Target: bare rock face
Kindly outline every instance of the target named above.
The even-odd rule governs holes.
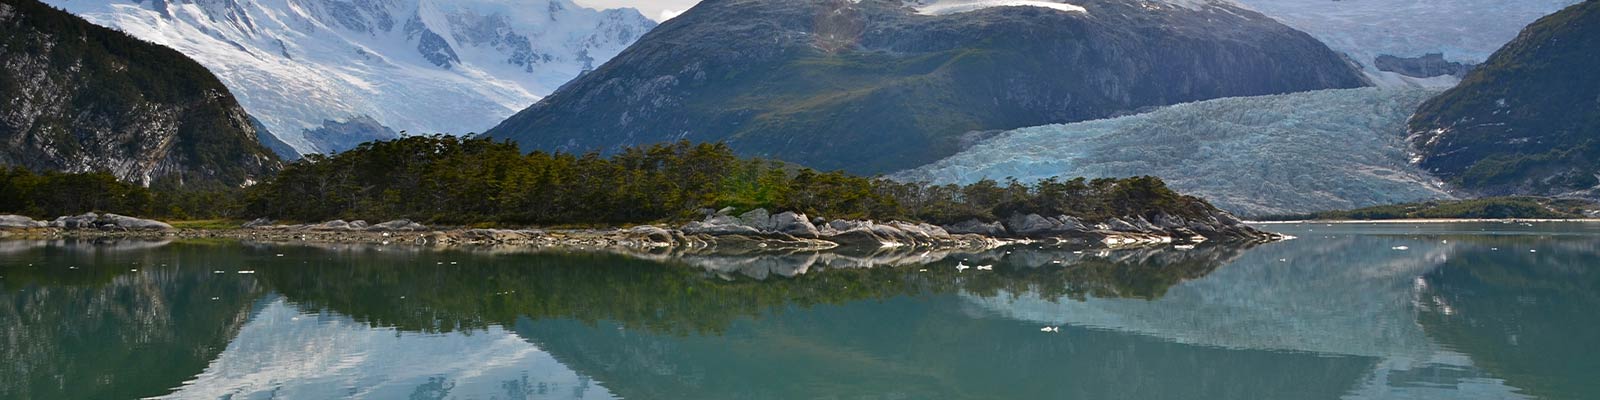
[[[370,231],[427,231],[428,227],[409,220],[402,219],[381,223],[365,228]]]
[[[1011,234],[1027,237],[1059,235],[1083,233],[1090,229],[1075,217],[1064,216],[1049,218],[1034,214],[1023,215],[1019,214],[1010,216],[1005,222],[1005,226]]]
[[[1433,53],[1417,57],[1399,57],[1388,55],[1380,55],[1374,59],[1374,67],[1381,71],[1393,72],[1412,77],[1421,78],[1428,78],[1442,76],[1464,77],[1475,65],[1449,61],[1445,59],[1442,53]]]
[[[724,215],[716,215],[704,221],[700,221],[692,222],[682,228],[682,231],[687,234],[728,235],[755,235],[763,233],[760,230],[743,224],[740,219]]]
[[[281,167],[280,159],[258,142],[256,126],[225,87],[209,71],[176,51],[134,39],[120,32],[102,28],[32,0],[0,2],[0,98],[6,101],[0,108],[0,164],[68,172],[109,171],[122,180],[145,184],[168,178],[184,184],[217,184],[235,187],[252,184]]]
[[[948,232],[954,234],[973,234],[995,237],[1004,236],[1007,232],[1005,226],[999,222],[985,222],[975,219],[942,227]]]

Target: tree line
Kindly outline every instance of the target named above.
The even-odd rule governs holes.
[[[1164,212],[1185,217],[1211,210],[1203,200],[1175,193],[1154,176],[1119,179],[1049,179],[1032,183],[986,180],[967,185],[933,185],[818,171],[776,161],[738,157],[726,144],[681,142],[626,148],[613,155],[523,152],[514,143],[436,135],[367,143],[345,152],[331,155],[311,155],[288,166],[269,181],[247,188],[198,191],[159,182],[150,189],[119,182],[106,174],[35,173],[13,168],[0,180],[0,211],[42,217],[96,211],[181,219],[247,219],[264,217],[285,221],[316,222],[336,219],[380,221],[403,218],[443,225],[617,225],[695,220],[719,209],[793,211],[831,219],[912,220],[943,224],[975,219],[993,221],[1018,213],[1074,216],[1090,220]]]

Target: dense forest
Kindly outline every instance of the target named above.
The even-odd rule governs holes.
[[[245,189],[196,191],[160,184],[147,188],[121,183],[106,174],[36,174],[20,169],[9,170],[0,182],[0,211],[46,218],[95,210],[170,219],[245,219],[264,217],[286,221],[315,222],[334,219],[386,220],[404,218],[445,225],[612,225],[695,220],[710,210],[760,208],[797,211],[826,218],[901,219],[947,224],[972,219],[994,220],[1018,213],[1074,216],[1093,221],[1128,215],[1146,215],[1159,211],[1182,216],[1201,215],[1212,208],[1202,200],[1174,193],[1158,178],[1046,180],[1031,184],[987,180],[968,185],[930,185],[856,176],[840,172],[821,172],[773,161],[739,158],[724,144],[673,143],[626,149],[608,158],[596,154],[524,153],[513,143],[438,135],[368,143],[337,155],[312,155],[283,169],[274,179]]]
[[[121,181],[108,172],[76,174],[53,172],[36,173],[21,167],[0,168],[0,213],[25,215],[36,218],[51,218],[88,212],[102,212],[136,216],[150,216],[179,220],[232,218],[239,217],[237,204],[242,197],[242,191],[237,189],[198,189],[192,186],[183,186],[170,179],[157,180],[150,188]]]

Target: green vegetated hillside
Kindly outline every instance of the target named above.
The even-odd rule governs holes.
[[[1468,191],[1484,195],[1552,195],[1591,190],[1600,183],[1600,72],[1600,11],[1600,1],[1588,0],[1537,21],[1465,78],[1461,85],[1423,104],[1409,125],[1413,143],[1421,152],[1421,166]]]
[[[257,131],[246,113],[213,74],[177,51],[141,41],[116,31],[98,26],[34,0],[0,0],[0,105],[0,164],[43,170],[74,172],[106,171],[124,180],[147,184],[164,179],[189,184],[214,184],[237,186],[263,178],[280,167],[280,160],[258,142]]]

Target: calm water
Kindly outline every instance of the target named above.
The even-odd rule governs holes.
[[[394,248],[291,247],[215,242],[147,243],[0,242],[0,399],[175,399],[614,399],[1600,399],[1600,225],[1301,225],[1271,226],[1302,239],[1250,248],[1221,247],[1076,253],[1022,248],[979,254],[800,255],[645,259],[613,255],[423,252]],[[967,265],[995,264],[995,271],[954,271],[963,259]]]

